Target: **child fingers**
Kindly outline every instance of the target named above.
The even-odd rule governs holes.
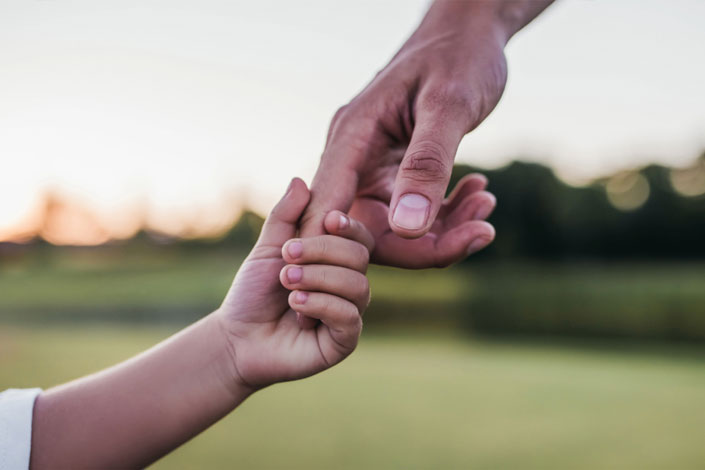
[[[365,226],[365,225],[353,218],[352,218],[340,211],[335,210],[328,213],[324,219],[324,227],[327,233],[335,235],[359,242],[365,246],[370,253],[374,250],[375,240],[373,236]]]
[[[321,321],[332,330],[345,338],[345,345],[354,348],[357,342],[362,325],[362,320],[357,307],[351,302],[337,296],[326,293],[295,290],[289,296],[289,305],[295,311]]]
[[[344,298],[355,304],[359,311],[363,311],[369,303],[369,283],[365,275],[353,270],[336,266],[320,265],[286,265],[280,273],[280,281],[284,287],[290,290],[296,290],[313,291],[330,294]]]
[[[323,235],[315,237],[289,240],[282,248],[282,256],[287,263],[310,264],[316,263],[346,267],[363,273],[366,272],[369,261],[369,252],[365,246],[360,243],[333,235]]]
[[[267,218],[262,229],[258,242],[261,245],[270,245],[279,246],[291,237],[295,235],[298,221],[305,209],[310,199],[310,192],[303,181],[298,178],[294,178],[291,182],[289,187],[285,195],[273,209]]]

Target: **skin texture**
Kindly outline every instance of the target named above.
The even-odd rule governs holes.
[[[322,215],[333,209],[342,210],[363,223],[373,233],[376,248],[372,253],[372,262],[406,268],[423,268],[448,266],[487,246],[496,236],[493,227],[485,221],[495,206],[495,198],[485,190],[487,181],[478,174],[462,180],[449,198],[444,198],[458,146],[463,136],[479,125],[497,105],[507,81],[507,66],[503,50],[509,39],[550,4],[552,0],[458,1],[439,0],[434,2],[421,24],[392,59],[356,97],[338,110],[331,122],[325,148],[312,185],[312,199],[303,219],[302,237],[322,234]],[[409,199],[417,208],[416,212],[398,208],[404,195],[414,195]],[[306,329],[316,323],[301,317],[300,322]],[[407,220],[402,223],[394,216],[397,211]]]
[[[358,222],[336,211],[328,214],[323,222],[329,234],[303,240],[296,237],[298,219],[309,201],[309,193],[302,181],[295,178],[284,201],[291,200],[291,206],[279,204],[272,212],[263,229],[263,235],[240,269],[221,309],[222,318],[234,349],[234,361],[242,384],[255,389],[272,383],[303,378],[321,371],[341,361],[355,349],[362,326],[361,313],[369,302],[369,285],[365,274],[373,241],[368,231]],[[302,331],[296,321],[296,311],[320,320],[315,329]],[[297,300],[302,292],[308,298],[304,302]]]
[[[422,239],[429,235],[436,239],[456,228],[456,224],[433,225],[448,214],[441,211],[457,148],[463,136],[479,125],[495,107],[503,92],[507,77],[507,67],[503,49],[510,37],[548,5],[550,1],[497,1],[488,2],[468,1],[438,1],[433,4],[420,26],[392,59],[358,95],[336,113],[331,123],[325,148],[312,185],[312,201],[304,217],[303,234],[308,235],[321,233],[321,214],[333,209],[349,211],[368,227],[377,241],[372,261],[402,267],[418,268],[447,265],[466,256],[471,243],[480,240],[475,246],[479,249],[491,242],[495,233],[488,224],[472,220],[478,211],[468,211],[458,215],[462,220],[474,222],[455,232],[458,242],[452,251],[436,243],[429,252],[429,244]],[[408,194],[418,195],[428,201],[429,206],[414,228],[396,223],[394,215],[401,197]],[[480,195],[469,191],[462,196],[476,198],[476,205],[485,206],[480,214],[488,216],[495,201],[487,192]],[[415,243],[403,243],[402,238],[420,240]],[[475,185],[474,190],[479,191],[485,188]]]
[[[329,212],[324,222],[328,234],[302,240],[294,239],[299,219],[311,196],[303,181],[296,179],[267,219],[260,238],[238,273],[221,307],[215,312],[138,356],[98,373],[48,390],[39,395],[34,407],[31,468],[142,468],[184,443],[230,412],[256,390],[277,382],[299,379],[322,371],[340,362],[355,349],[362,326],[361,314],[369,300],[369,287],[365,274],[373,238],[360,223],[338,212]],[[315,329],[301,330],[297,323],[296,310],[320,321]],[[290,270],[299,270],[300,277],[291,282],[287,275]]]
[[[444,198],[456,150],[463,135],[476,127],[495,107],[504,89],[507,71],[502,49],[511,36],[535,17],[551,2],[547,0],[435,1],[421,25],[389,63],[358,96],[338,111],[332,120],[324,152],[310,192],[300,180],[293,181],[288,192],[269,217],[256,247],[243,265],[220,309],[144,353],[104,371],[42,392],[34,407],[31,468],[140,468],[146,466],[213,424],[260,388],[276,382],[307,377],[340,362],[355,349],[362,324],[360,315],[369,300],[369,288],[364,274],[371,255],[374,262],[410,268],[446,266],[488,245],[494,237],[493,227],[484,221],[495,207],[494,197],[484,190],[488,182],[478,174],[463,179],[448,198]],[[293,240],[299,226],[301,239]]]

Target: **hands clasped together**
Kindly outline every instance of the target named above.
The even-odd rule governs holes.
[[[484,190],[488,181],[480,175],[468,175],[444,198],[457,149],[463,135],[477,127],[499,102],[508,75],[503,50],[509,38],[542,11],[552,0],[499,0],[487,2],[436,0],[421,24],[390,62],[357,97],[340,109],[331,122],[321,162],[310,190],[297,178],[266,220],[257,244],[242,265],[223,303],[216,311],[150,349],[115,366],[40,393],[33,405],[31,428],[31,451],[17,457],[30,460],[30,468],[141,468],[168,453],[232,411],[254,391],[274,383],[306,377],[338,364],[355,349],[362,327],[361,316],[371,296],[365,273],[369,261],[406,268],[445,267],[487,246],[494,238],[494,228],[485,221],[495,206],[494,196]]]
[[[362,326],[362,314],[371,298],[369,284],[365,275],[371,254],[375,252],[375,237],[361,222],[336,209],[321,215],[320,235],[300,236],[303,213],[310,207],[311,193],[301,179],[294,179],[265,222],[258,241],[242,265],[222,304],[216,311],[152,348],[109,369],[42,392],[34,404],[31,468],[136,468],[143,467],[194,436],[227,414],[255,391],[274,383],[303,378],[322,371],[342,361],[356,349]],[[474,174],[464,180],[439,211],[449,227],[460,227],[483,207],[482,200],[472,196],[482,192],[486,180]],[[454,243],[440,238],[439,243]]]
[[[370,299],[369,284],[365,275],[374,240],[365,227],[357,221],[338,211],[328,212],[323,221],[325,234],[307,238],[296,238],[299,220],[310,199],[310,194],[303,181],[294,178],[285,195],[271,212],[264,225],[259,240],[241,267],[221,307],[217,313],[228,339],[237,381],[241,384],[255,389],[277,382],[307,377],[328,368],[344,359],[355,349],[362,326],[361,316]],[[297,321],[297,312],[319,321],[314,328],[302,330]]]
[[[367,306],[370,296],[369,284],[365,275],[370,257],[375,248],[375,239],[362,223],[337,210],[329,212],[320,219],[324,234],[297,239],[300,219],[309,204],[311,195],[304,182],[297,178],[292,181],[285,195],[274,208],[265,222],[259,240],[241,267],[221,307],[217,313],[228,339],[234,367],[235,379],[243,385],[255,389],[277,382],[302,378],[319,372],[341,361],[355,349],[362,326],[361,315]],[[455,245],[466,242],[460,237],[452,238],[453,226],[464,230],[464,224],[487,216],[489,212],[485,204],[485,178],[479,175],[471,175],[463,180],[441,208],[437,225],[452,229],[438,242],[448,245],[447,250],[466,249]],[[304,315],[313,325],[303,327],[296,317]]]

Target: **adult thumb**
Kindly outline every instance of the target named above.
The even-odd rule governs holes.
[[[433,224],[443,201],[450,178],[456,151],[465,132],[458,122],[438,116],[432,117],[428,113],[417,121],[412,137],[397,174],[390,204],[389,221],[390,228],[398,235],[405,238],[418,238],[427,233]]]

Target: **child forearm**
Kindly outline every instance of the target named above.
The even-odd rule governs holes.
[[[156,460],[219,420],[247,398],[253,391],[233,378],[237,376],[225,333],[220,326],[218,316],[210,315],[138,356],[93,375],[47,390],[38,397],[34,410],[32,438],[31,468],[134,468],[143,467]]]
[[[46,391],[37,398],[34,409],[30,465],[31,469],[54,468],[141,468],[155,461],[199,433],[231,411],[257,389],[279,382],[304,378],[324,370],[341,361],[356,348],[362,325],[361,314],[369,300],[369,284],[364,276],[373,244],[373,237],[362,224],[341,213],[329,213],[324,219],[327,235],[306,239],[295,238],[298,222],[311,196],[303,181],[295,179],[265,222],[259,240],[241,267],[221,307],[212,314],[142,354],[104,371]],[[297,321],[298,311],[320,322],[314,330],[302,330]]]

